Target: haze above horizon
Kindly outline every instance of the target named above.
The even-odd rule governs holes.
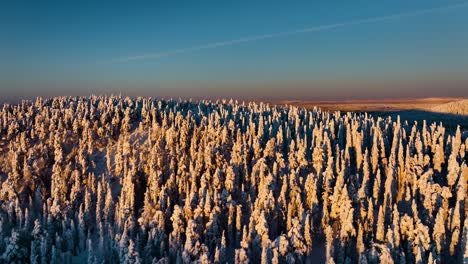
[[[47,1],[36,2],[23,1],[5,2],[0,5],[0,78],[0,91],[3,97],[15,98],[41,96],[121,93],[133,96],[216,98],[225,97],[272,100],[367,98],[389,98],[441,96],[466,97],[468,89],[468,1],[390,1],[386,2],[364,1],[339,3],[299,1],[286,5],[281,1],[232,2],[206,1],[186,4],[157,1],[134,3],[98,3],[90,2],[70,3]]]

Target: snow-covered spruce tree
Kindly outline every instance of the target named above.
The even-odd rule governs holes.
[[[114,96],[38,98],[33,102],[25,101],[17,105],[3,104],[0,110],[0,261],[11,263],[95,262],[100,263],[226,263],[301,263],[310,260],[332,263],[446,263],[462,263],[467,261],[467,189],[468,173],[467,162],[468,140],[461,127],[452,132],[440,123],[415,122],[353,113],[333,113],[294,107],[271,106],[261,103],[241,103],[234,101],[180,101]]]

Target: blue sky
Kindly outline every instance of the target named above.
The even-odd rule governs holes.
[[[126,2],[102,1],[1,1],[0,8],[0,90],[4,97],[19,97],[116,93],[162,97],[231,97],[251,99],[323,99],[437,96],[468,96],[468,1],[430,1],[184,1],[130,1]],[[326,27],[320,30],[293,34],[288,33],[306,28]],[[256,38],[269,34],[278,34],[268,38]],[[239,42],[241,38],[253,38],[249,41]],[[212,45],[220,42],[231,43],[227,45]],[[161,53],[169,56],[153,56]]]

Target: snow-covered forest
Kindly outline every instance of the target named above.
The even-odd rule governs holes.
[[[232,101],[201,102],[94,96],[90,97],[61,97],[1,106],[0,115],[0,262],[9,263],[255,263],[303,263],[324,261],[331,263],[468,263],[467,161],[468,143],[460,131],[447,131],[442,124],[410,124],[404,121],[378,118],[364,114],[312,111],[291,107],[273,107],[259,103],[240,103]]]

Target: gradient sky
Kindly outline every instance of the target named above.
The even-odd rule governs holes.
[[[78,95],[120,93],[135,96],[215,98],[230,97],[245,99],[313,99],[378,98],[448,96],[468,97],[468,1],[256,1],[130,1],[126,3],[114,1],[17,1],[0,1],[0,91],[3,98],[61,95]]]

